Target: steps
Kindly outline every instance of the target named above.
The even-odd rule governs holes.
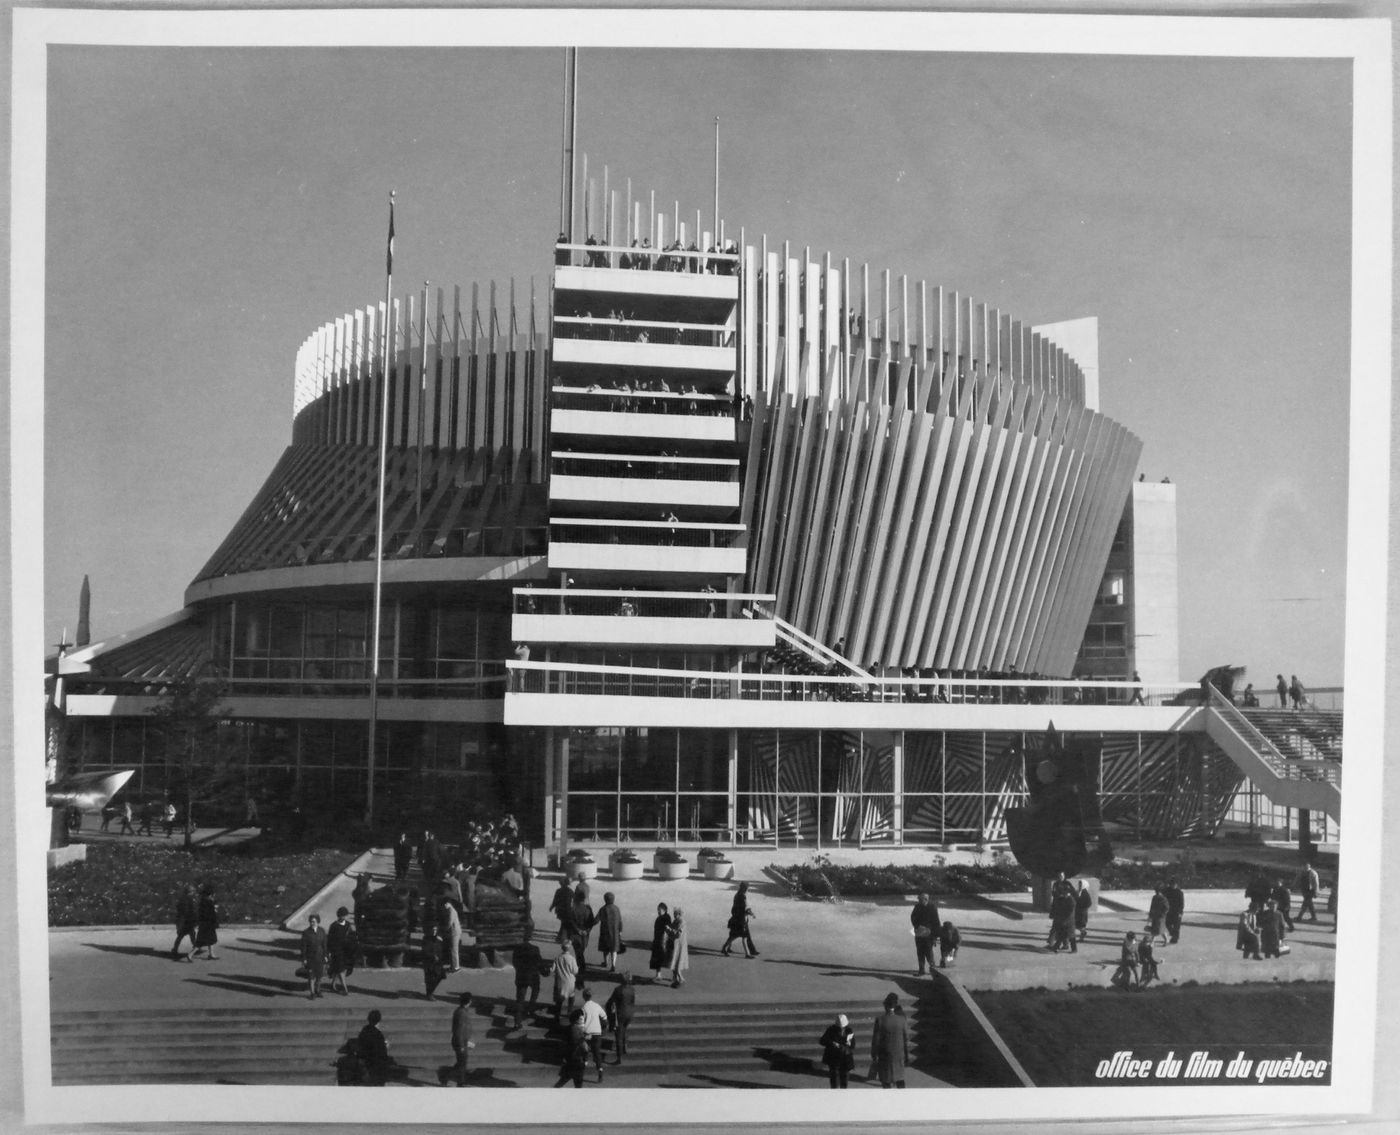
[[[1289,757],[1254,723],[1252,710],[1249,716],[1212,688],[1209,703],[1202,707],[1207,734],[1236,764],[1273,804],[1324,812],[1336,822],[1340,817],[1341,787],[1341,762],[1337,760]]]
[[[455,997],[426,1001],[366,996],[358,992],[346,998],[328,992],[321,1001],[240,1008],[56,1011],[50,1017],[54,1085],[137,1083],[333,1084],[337,1048],[360,1030],[370,1007],[379,1006],[392,1057],[405,1068],[404,1083],[434,1085],[452,1060],[448,1038]],[[629,1033],[629,1051],[623,1065],[615,1067],[611,1034],[603,1042],[608,1084],[648,1086],[665,1077],[733,1079],[736,1075],[791,1077],[795,1087],[818,1087],[826,1079],[818,1040],[835,1015],[829,1002],[676,1002],[639,1005]],[[531,1086],[552,1084],[559,1065],[559,1042],[548,1030],[550,1012],[514,1031],[509,1000],[478,997],[471,1067],[493,1084]],[[932,1000],[909,1004],[914,1068],[945,1085],[976,1083],[977,1071],[964,1066],[960,1045]],[[863,1074],[868,1056],[868,1022],[857,1018],[857,1074]]]

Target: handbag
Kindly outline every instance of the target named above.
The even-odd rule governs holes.
[[[626,942],[620,942],[618,946],[617,954],[622,954],[626,953],[628,948]]]
[[[305,978],[309,977],[309,971],[305,965],[299,965],[295,971],[295,976],[299,978]]]

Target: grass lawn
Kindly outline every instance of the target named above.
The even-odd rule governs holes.
[[[113,842],[88,844],[87,861],[69,864],[49,873],[48,906],[50,926],[159,924],[173,923],[175,901],[181,884],[213,884],[222,922],[279,923],[356,857],[344,850],[326,849],[259,854],[244,846],[185,849],[181,846]]]
[[[1288,984],[1197,985],[1150,987],[1139,994],[1099,988],[1058,991],[1041,990],[976,992],[973,997],[1038,1086],[1096,1086],[1168,1082],[1164,1080],[1099,1079],[1095,1075],[1098,1064],[1130,1049],[1134,1059],[1162,1060],[1171,1051],[1184,1066],[1172,1083],[1188,1086],[1253,1083],[1259,1061],[1290,1057],[1299,1052],[1309,1060],[1331,1060],[1333,984],[1300,982]],[[1228,1064],[1241,1051],[1257,1065],[1249,1080],[1232,1080],[1221,1076],[1186,1079],[1185,1072],[1191,1054],[1199,1050]],[[1320,1084],[1327,1080],[1289,1080],[1293,1083]]]

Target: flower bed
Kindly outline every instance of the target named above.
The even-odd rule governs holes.
[[[279,923],[354,859],[343,850],[319,849],[306,852],[259,855],[235,848],[202,848],[189,851],[174,845],[105,842],[88,844],[87,860],[55,868],[48,879],[48,909],[50,926],[173,924],[175,900],[182,884],[213,885],[222,922]]]

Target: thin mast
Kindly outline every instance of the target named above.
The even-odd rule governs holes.
[[[365,822],[369,828],[373,826],[377,728],[377,707],[380,660],[380,639],[382,596],[382,581],[389,398],[388,394],[390,349],[394,227],[394,192],[391,190],[389,224],[386,258],[386,281],[384,315],[381,325],[382,346],[380,394],[380,418],[374,582],[372,608],[372,629],[368,737],[367,784]]]
[[[724,251],[719,246],[719,133],[720,119],[716,115],[715,120],[714,162],[714,230],[712,236],[712,241],[717,251]]]

